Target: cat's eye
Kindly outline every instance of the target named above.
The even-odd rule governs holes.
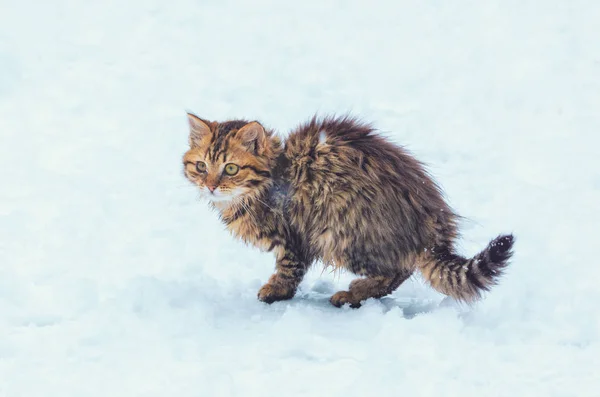
[[[205,162],[200,161],[196,163],[196,167],[197,171],[201,173],[205,173],[207,171],[207,167]]]
[[[240,167],[235,164],[230,163],[225,166],[225,173],[230,176],[232,176],[238,173]]]

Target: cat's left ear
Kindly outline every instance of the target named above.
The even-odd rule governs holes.
[[[255,154],[262,154],[267,146],[267,137],[266,132],[263,126],[259,122],[254,121],[247,124],[238,130],[236,137],[241,140],[243,145],[250,151]]]

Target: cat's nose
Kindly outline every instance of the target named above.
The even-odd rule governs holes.
[[[207,185],[207,187],[210,191],[212,194],[216,188],[216,186]]]

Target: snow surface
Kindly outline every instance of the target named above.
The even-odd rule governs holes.
[[[600,396],[600,272],[597,237],[600,220],[600,2],[594,1],[341,1],[128,1],[0,1],[0,397],[128,396]],[[347,287],[351,275],[333,275],[314,267],[294,300],[269,306],[256,301],[256,291],[273,271],[273,257],[233,240],[183,177],[180,160],[187,143],[186,109],[213,120],[234,117],[256,118],[284,133],[313,114],[350,111],[372,121],[386,135],[428,163],[456,209],[465,217],[461,252],[472,256],[500,232],[514,232],[517,238],[515,258],[503,282],[474,307],[437,307],[443,297],[416,278],[382,301],[370,300],[359,310],[332,308],[326,300],[333,292]]]

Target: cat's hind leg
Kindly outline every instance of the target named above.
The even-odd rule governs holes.
[[[380,298],[391,293],[396,289],[406,280],[411,276],[413,270],[402,270],[392,277],[376,276],[357,279],[351,282],[348,291],[340,291],[336,293],[330,298],[330,302],[336,307],[340,307],[347,303],[353,308],[360,308],[361,302],[370,298]]]

